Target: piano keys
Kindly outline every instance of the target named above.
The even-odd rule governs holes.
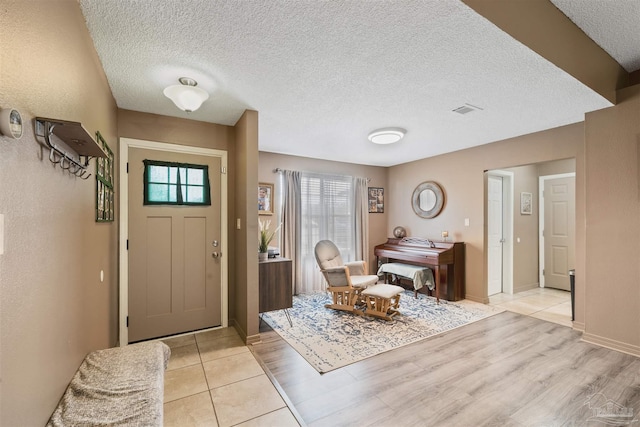
[[[452,301],[457,301],[465,298],[465,247],[464,242],[433,242],[426,239],[410,237],[388,239],[386,243],[375,246],[374,251],[378,267],[384,263],[391,262],[396,262],[427,267],[432,269],[440,298]]]

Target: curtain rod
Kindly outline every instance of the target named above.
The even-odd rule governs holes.
[[[280,173],[284,172],[284,170],[280,168],[275,168],[273,171],[273,173]],[[310,173],[323,174],[325,173],[319,172],[308,172]],[[371,178],[367,178],[369,177],[366,178],[367,182],[370,182],[371,180]],[[351,177],[353,176],[345,175],[340,175],[343,176],[347,176]],[[335,174],[338,175],[340,174]]]

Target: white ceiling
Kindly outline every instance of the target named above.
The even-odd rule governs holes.
[[[389,166],[584,120],[584,113],[611,106],[610,102],[515,40],[458,0],[376,1],[330,1],[266,0],[261,1],[163,0],[79,0],[116,102],[120,108],[229,125],[234,125],[246,108],[259,111],[259,149],[265,151],[370,165]],[[575,23],[589,29],[591,37],[628,69],[638,68],[640,23],[627,18],[630,13],[638,17],[638,0],[553,0]],[[161,92],[181,76],[193,77],[211,96],[197,112],[182,113]],[[367,141],[367,134],[378,127],[404,127],[408,133],[400,143],[379,147]],[[466,104],[482,108],[464,115],[451,111]],[[621,27],[615,16],[626,17],[627,27]],[[601,30],[624,29],[625,35]]]
[[[624,68],[628,73],[640,69],[640,0],[550,0],[559,9]]]

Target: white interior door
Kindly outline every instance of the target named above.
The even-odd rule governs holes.
[[[488,215],[487,221],[488,227],[487,231],[488,261],[488,296],[503,292],[503,244],[504,240],[503,235],[503,178],[499,176],[488,175]]]
[[[570,291],[570,280],[568,272],[575,266],[575,176],[564,177],[544,180],[544,227],[543,232],[544,250],[543,282],[545,287],[555,288]]]

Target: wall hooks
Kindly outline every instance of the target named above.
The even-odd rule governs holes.
[[[50,151],[49,159],[52,163],[57,164],[64,170],[84,180],[88,179],[92,175],[86,171],[91,159],[95,157],[106,157],[104,150],[97,144],[80,123],[36,117],[35,122],[35,135],[42,138]],[[52,139],[53,134],[60,139],[70,150],[67,151],[63,146],[55,143]]]
[[[49,159],[52,163],[57,164],[60,162],[60,157],[57,161],[55,155],[56,151],[52,148],[51,147],[50,152]]]
[[[68,170],[70,169],[72,164],[72,160],[67,158],[67,154],[65,153],[61,159],[59,163],[60,167],[64,170]],[[67,161],[68,166],[66,167],[64,166],[65,162],[66,159]]]
[[[72,174],[84,180],[88,179],[91,175],[91,173],[87,173],[86,166],[76,161],[72,158],[68,156],[68,154],[57,150],[52,147],[50,150],[49,160],[54,164],[59,164],[63,170],[68,170]],[[65,161],[69,165],[65,167]]]

